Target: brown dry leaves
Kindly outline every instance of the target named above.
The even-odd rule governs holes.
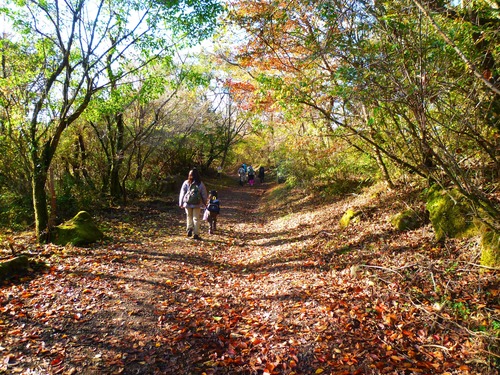
[[[499,324],[498,274],[479,271],[474,265],[478,251],[473,242],[450,241],[441,249],[433,245],[431,229],[427,226],[407,233],[395,233],[387,223],[387,217],[408,198],[388,191],[371,198],[369,194],[328,203],[315,202],[306,196],[290,194],[290,204],[263,204],[264,187],[227,189],[220,192],[223,208],[217,234],[196,242],[184,238],[184,214],[173,206],[139,204],[101,217],[110,227],[111,240],[92,248],[30,247],[50,265],[44,272],[5,284],[0,291],[0,373],[121,374],[495,374],[494,357],[498,352],[498,342],[492,334],[492,327]],[[341,232],[336,225],[347,206],[363,210],[360,221]]]

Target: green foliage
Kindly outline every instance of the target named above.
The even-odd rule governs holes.
[[[299,175],[304,176],[304,169],[300,170],[298,165],[294,165],[293,159],[286,159],[284,160],[280,160],[277,165],[275,169],[276,177],[276,181],[279,183],[284,183],[286,182],[288,186],[292,187],[298,184]]]
[[[0,161],[0,187],[5,188],[0,221],[24,222],[22,211],[16,213],[16,195],[28,196],[30,168],[40,165],[39,160],[23,160],[27,154],[40,156],[44,147],[62,141],[55,153],[56,196],[59,214],[67,218],[96,198],[97,191],[107,192],[111,167],[123,162],[119,175],[120,183],[132,194],[154,193],[168,175],[184,175],[189,166],[196,165],[209,169],[223,157],[227,165],[234,160],[273,168],[278,180],[289,186],[312,187],[325,198],[359,190],[383,177],[380,161],[384,162],[390,178],[412,173],[444,183],[451,180],[462,186],[472,186],[467,191],[491,192],[498,188],[497,153],[499,99],[480,88],[452,47],[447,44],[411,1],[381,2],[368,9],[363,2],[338,10],[325,3],[308,1],[286,8],[276,2],[272,24],[263,19],[258,7],[243,9],[245,26],[256,29],[262,44],[255,40],[245,49],[245,66],[255,79],[248,87],[256,86],[255,96],[238,106],[247,110],[259,102],[251,121],[254,133],[243,142],[237,137],[228,143],[223,125],[227,119],[209,104],[210,94],[201,88],[218,79],[222,65],[207,67],[180,65],[171,45],[191,45],[213,33],[225,6],[218,0],[153,0],[145,2],[135,1],[111,2],[103,20],[96,20],[96,33],[113,27],[95,39],[109,44],[109,35],[119,38],[130,32],[129,15],[151,8],[144,21],[152,28],[131,46],[123,45],[140,35],[132,34],[121,43],[77,49],[68,50],[71,64],[55,82],[54,90],[41,89],[61,61],[63,47],[56,44],[55,31],[37,32],[32,14],[48,26],[55,7],[46,2],[9,1],[0,10],[13,24],[20,37],[0,40],[0,47],[6,62],[4,76],[0,83],[0,153],[7,156]],[[498,74],[498,51],[497,30],[494,22],[480,23],[476,19],[489,19],[498,13],[484,2],[469,2],[465,8],[453,7],[454,12],[465,17],[454,19],[435,14],[435,19],[472,61],[486,74]],[[69,129],[51,139],[63,107],[67,114],[78,112],[74,104],[82,104],[86,86],[98,88],[84,114],[85,118],[73,132]],[[111,63],[86,52],[109,48]],[[45,95],[40,116],[32,120],[33,104]],[[73,139],[80,135],[85,139],[87,150],[86,160]],[[94,22],[83,12],[78,31]],[[113,119],[124,114],[124,129],[117,129]],[[312,13],[309,28],[296,21]],[[161,101],[170,95],[177,100],[171,105]],[[88,66],[96,67],[81,76],[75,75]],[[106,67],[113,84],[104,83]],[[426,164],[425,149],[430,150],[430,164]],[[59,16],[70,14],[72,10],[66,7]],[[234,48],[229,56],[232,62],[238,49]],[[64,104],[65,94],[76,93]],[[144,68],[140,65],[151,60],[156,62]],[[61,18],[60,27],[72,20]],[[461,217],[470,222],[470,211]],[[494,64],[488,68],[481,65],[488,61]],[[79,32],[74,37],[85,43]],[[279,56],[280,51],[287,51],[287,56]]]
[[[252,165],[255,169],[260,165],[264,165],[266,168],[273,166],[272,155],[270,155],[270,149],[273,145],[269,142],[271,138],[268,129],[261,128],[257,126],[252,133],[233,146],[234,159],[236,159],[238,164],[244,163]]]
[[[280,202],[283,204],[287,204],[288,200],[293,189],[293,188],[287,185],[283,184],[276,187],[272,189],[268,197],[268,200],[272,202]]]
[[[153,19],[152,21],[166,20],[170,26],[169,28],[179,42],[188,45],[193,45],[213,34],[217,26],[218,16],[222,14],[224,8],[221,1],[215,0],[155,0],[151,1],[164,9],[160,14],[160,19]]]
[[[358,192],[361,188],[366,186],[380,178],[376,165],[371,157],[365,153],[361,153],[349,148],[339,150],[338,154],[333,154],[327,161],[328,165],[319,164],[320,172],[320,179],[324,181],[332,181],[328,184],[333,187],[333,193],[343,194],[349,192]]]
[[[342,179],[338,180],[332,180],[326,184],[316,184],[313,188],[320,196],[326,200],[332,200],[347,194],[359,193],[365,187],[372,185],[373,181],[370,179],[361,180],[355,179]]]
[[[500,334],[500,321],[496,320],[493,320],[492,323],[492,328]]]
[[[341,136],[354,147],[376,160],[385,180],[411,173],[423,179],[432,179],[444,185],[450,180],[455,182],[471,202],[477,202],[498,186],[498,173],[492,188],[482,172],[489,162],[498,170],[496,135],[492,137],[488,131],[499,128],[498,116],[499,108],[498,96],[492,95],[478,77],[482,75],[492,82],[498,79],[498,41],[493,13],[499,13],[487,2],[470,2],[460,5],[447,3],[454,15],[444,17],[442,12],[434,12],[436,3],[423,4],[433,18],[433,22],[410,0],[397,2],[375,2],[373,6],[361,1],[350,7],[344,2],[335,3],[341,10],[333,15],[317,2],[300,2],[294,7],[285,7],[281,3],[273,5],[273,22],[266,22],[269,10],[266,6],[234,12],[234,20],[248,32],[248,40],[240,61],[247,66],[251,66],[259,88],[265,95],[272,95],[274,105],[280,109],[290,136],[284,140],[297,149],[281,153],[292,158],[292,163],[307,165],[301,169],[293,167],[289,181],[298,182],[319,177],[315,172],[326,169],[313,166],[318,160],[334,166],[333,160],[322,156],[324,139],[314,138],[314,152],[308,153],[302,138],[310,135],[307,119],[311,118],[320,129],[319,118],[325,121],[324,129],[334,136]],[[491,200],[487,211],[491,221],[498,223],[498,204]],[[460,56],[468,56],[477,70],[474,75]],[[451,35],[457,45],[452,45],[441,34]],[[307,28],[298,21],[306,16],[310,21]],[[249,62],[249,51],[253,52],[254,61]],[[280,163],[287,158],[278,157]]]
[[[33,220],[33,213],[31,197],[30,195],[26,195],[20,196],[5,189],[0,195],[0,227],[16,230],[20,230],[25,229],[30,226]]]
[[[103,203],[99,194],[94,189],[78,180],[66,171],[56,186],[56,201],[57,217],[60,219],[67,219],[75,215],[84,207],[91,207],[96,208],[100,207]]]
[[[450,306],[455,315],[456,316],[461,319],[464,320],[468,319],[471,313],[469,306],[466,303],[462,302],[450,301]]]
[[[8,129],[17,146],[29,159],[30,174],[36,180],[33,189],[37,236],[42,240],[42,234],[48,223],[47,197],[44,188],[50,167],[67,130],[83,115],[91,102],[87,118],[93,124],[106,157],[104,172],[113,171],[103,178],[103,188],[109,185],[113,196],[119,188],[119,173],[128,148],[137,147],[138,141],[142,141],[153,132],[156,123],[139,131],[132,126],[122,126],[122,115],[129,110],[131,103],[139,102],[146,106],[165,93],[165,87],[177,87],[181,80],[200,83],[206,77],[182,68],[178,74],[154,74],[154,68],[148,72],[145,68],[156,61],[171,68],[180,63],[173,63],[174,50],[208,37],[214,30],[223,7],[218,0],[195,1],[191,0],[167,1],[117,1],[108,3],[95,13],[95,3],[85,0],[74,4],[62,3],[58,6],[42,0],[29,2],[9,1],[0,10],[0,15],[13,24],[12,35],[2,39],[2,78],[0,88],[2,130]],[[58,202],[64,206],[74,205],[71,194],[64,192]],[[73,177],[78,180],[75,172],[81,167],[88,167],[82,157],[78,164],[71,164]],[[90,185],[94,183],[90,173],[85,177]],[[141,90],[136,82],[144,82]],[[138,123],[144,118],[139,115],[136,119]],[[132,136],[127,139],[130,128]],[[9,108],[4,114],[3,108]]]
[[[379,177],[377,165],[369,155],[347,145],[339,138],[323,137],[320,130],[308,124],[306,126],[311,126],[303,137],[285,137],[271,154],[271,158],[276,166],[276,172],[280,182],[286,181],[290,186],[299,186],[314,189],[319,194],[325,198],[338,196],[347,193],[360,191],[360,189],[376,181]]]

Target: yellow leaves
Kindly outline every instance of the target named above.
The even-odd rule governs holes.
[[[394,314],[386,314],[384,318],[384,322],[388,325],[392,325],[396,323],[398,320],[397,316]]]
[[[394,361],[399,362],[403,361],[405,359],[403,358],[398,356],[392,355],[390,358]]]
[[[29,298],[33,297],[34,295],[34,294],[28,291],[23,291],[23,294],[22,292],[21,297],[26,299]]]
[[[203,363],[203,365],[207,367],[214,367],[218,366],[219,362],[218,361],[210,360]]]

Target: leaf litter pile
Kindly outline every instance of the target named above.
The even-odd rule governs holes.
[[[479,249],[475,241],[453,240],[436,246],[430,224],[405,233],[392,230],[387,219],[411,199],[401,193],[383,191],[371,192],[327,202],[315,200],[299,191],[281,192],[270,183],[253,187],[218,187],[222,205],[217,234],[209,235],[204,221],[201,242],[186,238],[184,213],[171,201],[140,202],[103,213],[98,220],[108,239],[89,248],[34,245],[31,237],[16,237],[17,245],[48,266],[28,276],[6,282],[0,288],[0,373],[21,374],[499,374],[500,305],[498,271],[478,268]],[[362,214],[344,230],[338,226],[339,219],[348,208],[358,209]]]

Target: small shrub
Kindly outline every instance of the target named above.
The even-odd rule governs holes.
[[[85,184],[80,184],[73,178],[69,174],[65,174],[56,187],[56,215],[59,222],[70,218],[77,214],[83,207],[91,207],[96,208],[101,204],[99,194],[91,187]]]
[[[451,302],[451,308],[455,316],[460,319],[465,320],[469,317],[471,312],[469,306],[466,304],[462,302]]]
[[[371,185],[371,180],[367,179],[363,180],[351,179],[346,179],[342,180],[335,180],[331,182],[317,186],[315,190],[319,191],[319,195],[323,198],[343,196],[343,195],[351,193],[360,193],[364,187]]]

